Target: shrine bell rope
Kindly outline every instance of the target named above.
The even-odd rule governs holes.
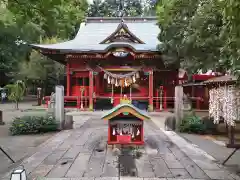
[[[125,79],[130,78],[138,74],[139,74],[139,72],[142,68],[135,69],[135,70],[129,73],[125,74],[115,74],[110,72],[99,66],[97,66],[101,69],[100,70],[104,72],[104,74],[115,79]]]
[[[113,86],[117,87],[120,86],[121,88],[121,97],[122,95],[122,88],[130,86],[130,100],[131,98],[132,89],[131,85],[135,83],[136,81],[136,79],[140,78],[139,72],[142,68],[143,67],[138,68],[133,71],[129,73],[123,74],[115,74],[110,72],[99,66],[98,67],[99,69],[104,72],[104,79],[107,79],[108,83],[112,85],[112,99],[114,92],[113,94],[114,89]]]

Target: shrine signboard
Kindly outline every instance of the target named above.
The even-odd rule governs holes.
[[[129,135],[117,135],[117,143],[120,144],[129,144],[131,141],[131,136]]]

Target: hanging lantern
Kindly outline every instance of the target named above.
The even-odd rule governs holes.
[[[111,80],[110,82],[110,77],[108,75],[108,84],[110,84]]]
[[[116,132],[114,127],[112,135],[116,135]]]
[[[11,177],[10,180],[27,180],[26,170],[25,170],[23,166],[21,166],[21,167],[16,169],[11,173]]]
[[[107,74],[104,74],[104,79],[107,79]]]

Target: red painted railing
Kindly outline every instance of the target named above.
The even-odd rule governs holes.
[[[81,98],[80,96],[64,96],[64,102],[74,102],[76,103],[76,107],[69,106],[65,106],[65,108],[76,108],[81,109],[83,110],[88,109],[89,96],[85,96]],[[168,104],[174,103],[174,101],[175,97],[153,97],[155,107],[155,111],[164,111],[168,110]],[[196,109],[200,109],[201,108],[201,104],[203,101],[204,100],[200,97],[190,97],[191,101],[196,103]],[[150,97],[133,96],[132,98],[128,97],[128,99],[135,100],[148,100],[149,98]],[[44,105],[47,109],[50,100],[50,96],[46,96],[44,97],[45,103]],[[97,96],[94,98],[94,102],[96,102],[96,99],[109,99],[112,97],[101,96]],[[121,96],[117,97],[115,95],[114,100],[115,101],[120,102]],[[162,103],[162,108],[160,108],[160,103]],[[119,103],[114,103],[114,105],[117,105]]]

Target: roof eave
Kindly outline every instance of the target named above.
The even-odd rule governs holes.
[[[150,52],[157,53],[161,52],[157,49],[156,50],[152,49],[145,49],[147,50],[139,49],[134,47],[130,44],[124,44],[118,43],[120,44],[111,44],[104,49],[95,50],[87,49],[83,50],[77,49],[78,50],[70,49],[62,49],[46,47],[42,47],[41,45],[31,44],[29,46],[36,50],[45,50],[56,51],[60,53],[92,53],[98,52],[100,53],[104,53],[108,52],[111,48],[129,48],[133,50],[135,52],[141,53],[142,52]]]

